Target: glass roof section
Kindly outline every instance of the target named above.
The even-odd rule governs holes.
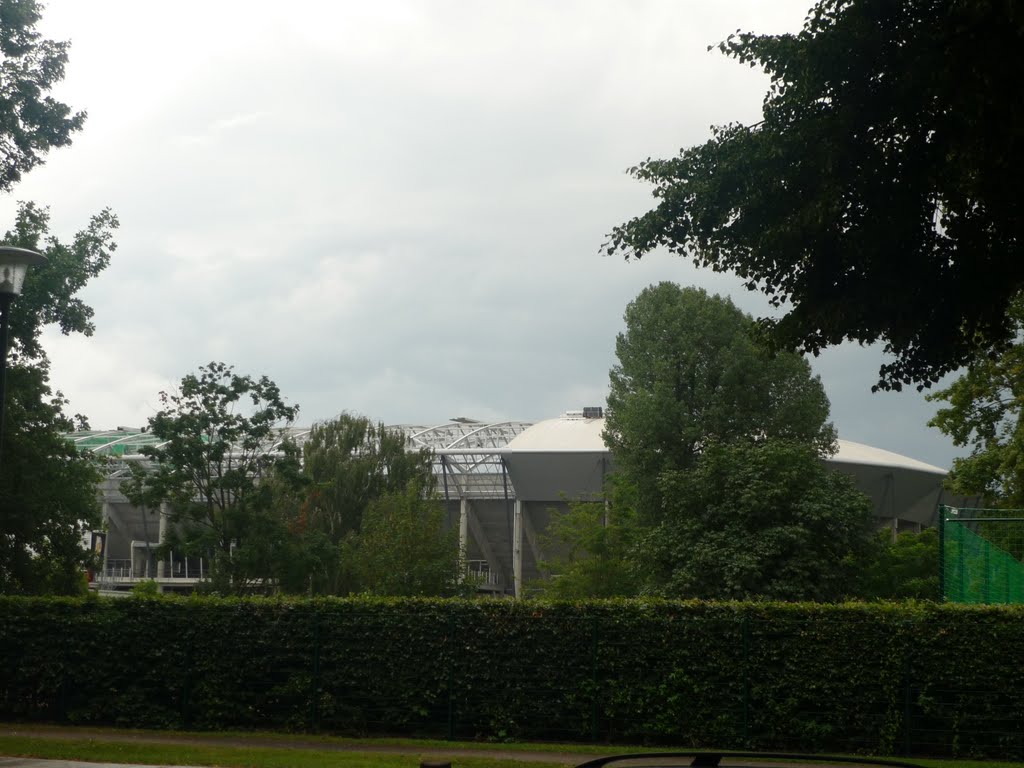
[[[429,449],[433,454],[438,493],[448,498],[469,497],[513,497],[514,493],[498,452],[531,426],[532,422],[512,421],[489,423],[463,418],[457,418],[440,425],[393,425],[385,428],[405,433],[409,450]],[[138,428],[119,428],[113,430],[72,432],[64,436],[82,452],[90,452],[108,460],[107,475],[111,480],[128,475],[129,464],[149,465],[150,459],[141,453],[144,448],[161,446],[161,442],[146,430]],[[289,438],[301,447],[311,432],[309,427],[288,428],[267,445],[267,452],[274,451],[284,437]]]

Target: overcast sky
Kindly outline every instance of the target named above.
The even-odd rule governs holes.
[[[93,338],[46,336],[54,382],[97,427],[141,426],[157,407],[157,394],[203,363],[218,359],[277,381],[306,424],[349,410],[391,423],[433,423],[456,417],[537,420],[603,401],[624,307],[644,286],[664,279],[723,293],[754,315],[767,310],[766,302],[733,279],[659,253],[629,264],[597,253],[609,229],[651,206],[650,190],[624,173],[645,157],[665,157],[707,139],[712,124],[758,121],[766,78],[708,48],[738,29],[770,33],[799,30],[811,0],[571,0],[308,2],[49,0],[41,29],[49,37],[72,40],[71,61],[57,97],[90,114],[84,131],[0,201],[0,214],[9,225],[17,199],[50,205],[54,233],[67,240],[103,207],[110,206],[122,220],[114,262],[83,294],[97,312]],[[946,467],[957,452],[942,435],[924,425],[936,409],[915,393],[871,393],[881,355],[852,345],[830,351],[814,362],[830,398],[839,435]]]

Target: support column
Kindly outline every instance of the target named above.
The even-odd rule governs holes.
[[[166,502],[161,502],[159,512],[158,545],[162,545],[166,542],[168,528],[170,511],[169,506]],[[157,579],[161,580],[167,577],[166,568],[166,561],[161,553],[157,562]],[[159,587],[159,591],[163,592],[162,582]]]
[[[522,573],[522,552],[523,530],[522,517],[523,513],[521,500],[517,498],[514,503],[512,552],[513,556],[513,593],[515,598],[519,599],[523,596]]]
[[[102,509],[101,523],[106,536],[104,543],[104,547],[102,569],[102,575],[99,581],[102,585],[108,574],[108,567],[111,538],[110,534],[112,523],[112,517],[113,510],[112,505],[108,502],[103,502]]]
[[[459,547],[461,556],[464,562],[468,559],[469,517],[469,500],[463,495],[460,500],[459,537]]]

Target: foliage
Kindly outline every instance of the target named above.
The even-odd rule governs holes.
[[[541,538],[544,552],[549,554],[540,567],[546,577],[530,585],[531,591],[549,599],[575,600],[593,598],[629,597],[639,595],[642,582],[632,557],[637,530],[630,506],[619,501],[621,494],[613,477],[607,490],[608,503],[573,501],[565,513],[553,512],[550,522]]]
[[[71,134],[81,129],[86,117],[84,112],[72,113],[69,107],[48,95],[51,89],[64,78],[69,43],[52,41],[41,37],[35,28],[41,17],[42,5],[36,0],[1,0],[0,5],[0,132],[3,148],[0,164],[0,191],[8,191],[21,179],[22,175],[43,162],[43,156],[52,148],[71,144]]]
[[[457,531],[446,526],[444,506],[434,498],[424,498],[420,484],[413,479],[404,491],[391,491],[372,501],[365,512],[359,534],[350,536],[345,549],[356,583],[355,591],[384,596],[450,596],[458,594],[471,595],[476,585],[465,579],[465,565],[460,552]]]
[[[314,425],[303,447],[303,500],[292,515],[292,528],[303,538],[306,568],[303,582],[313,593],[346,594],[367,588],[366,582],[360,582],[342,550],[353,551],[353,538],[360,534],[368,508],[383,497],[400,502],[407,490],[425,496],[432,492],[434,483],[430,454],[428,450],[406,451],[406,436],[362,417],[345,413],[332,420]],[[366,546],[359,548],[364,558],[369,556]],[[377,536],[374,541],[383,546],[387,543]],[[384,558],[394,555],[382,551],[378,556]]]
[[[92,564],[92,554],[82,544],[86,531],[99,527],[99,510],[94,490],[101,476],[94,461],[79,455],[75,447],[64,439],[62,433],[73,428],[63,411],[66,401],[58,393],[54,395],[46,383],[45,368],[18,366],[8,372],[7,423],[0,477],[0,592],[7,594],[76,594],[84,589],[84,570]]]
[[[646,533],[638,548],[648,569],[648,591],[662,596],[714,599],[837,600],[849,595],[859,560],[867,554],[875,524],[871,500],[856,490],[851,479],[825,466],[812,445],[769,437],[756,443],[742,442],[706,445],[693,471],[664,473],[660,479],[667,502],[665,518]]]
[[[805,599],[832,600],[848,593],[853,565],[869,545],[872,504],[848,479],[830,472],[820,461],[835,450],[835,430],[828,420],[829,404],[819,379],[812,375],[807,361],[793,353],[770,353],[755,334],[752,320],[726,299],[668,282],[647,288],[626,308],[626,330],[617,339],[618,364],[611,370],[605,438],[615,457],[618,488],[630,490],[614,499],[611,507],[621,529],[613,540],[624,547],[621,566],[641,593],[675,597]],[[570,532],[580,550],[602,534],[596,526],[576,525]],[[576,574],[592,566],[575,564]]]
[[[611,369],[605,439],[615,457],[617,470],[637,487],[639,510],[644,521],[659,519],[664,498],[658,481],[663,472],[690,470],[705,446],[712,442],[751,441],[772,437],[807,442],[826,455],[835,449],[835,430],[827,421],[829,405],[819,379],[812,375],[806,360],[792,353],[769,354],[753,337],[751,319],[726,299],[664,281],[641,292],[625,311],[626,329],[616,341],[617,364]]]
[[[929,396],[929,400],[947,403],[929,423],[951,437],[955,445],[972,448],[969,456],[955,459],[947,481],[950,489],[959,496],[983,496],[986,504],[1007,508],[1024,508],[1024,356],[1024,296],[1018,296],[1011,305],[1008,316],[1015,334],[1015,342],[997,355],[977,354],[966,372],[948,387]]]
[[[406,437],[400,432],[388,430],[364,417],[342,414],[335,419],[315,425],[303,446],[304,472],[310,483],[308,510],[310,524],[323,531],[333,542],[341,541],[348,533],[360,531],[364,512],[373,500],[387,493],[405,490],[412,481],[422,493],[433,488],[430,451],[406,451]]]
[[[1022,606],[958,606],[924,602],[855,604],[723,603],[638,600],[561,603],[368,598],[299,600],[232,599],[92,600],[0,598],[0,716],[6,720],[217,730],[296,729],[342,733],[494,738],[582,740],[806,752],[980,756],[1019,759],[1024,755],[1024,672],[1011,662],[1024,654]]]
[[[75,295],[107,266],[115,246],[112,239],[118,220],[108,211],[101,212],[67,244],[49,233],[49,212],[30,204],[20,205],[13,229],[5,233],[5,244],[36,249],[47,255],[47,264],[33,268],[20,297],[10,308],[10,362],[7,380],[2,462],[0,473],[0,593],[76,593],[83,589],[82,573],[92,559],[82,546],[83,533],[99,526],[99,508],[94,491],[100,475],[93,459],[81,456],[61,435],[86,424],[83,416],[69,417],[66,412],[67,399],[50,388],[48,362],[39,341],[43,325],[56,324],[65,333],[92,334],[92,310]],[[2,32],[3,6],[0,6],[0,36]]]
[[[149,599],[158,597],[162,594],[160,588],[160,584],[155,580],[150,579],[137,582],[132,588],[131,593],[133,597]]]
[[[133,504],[156,512],[166,502],[173,528],[167,545],[186,555],[211,558],[211,582],[218,591],[243,592],[273,576],[273,559],[282,551],[281,542],[288,530],[273,512],[274,486],[260,482],[265,478],[294,478],[297,474],[297,449],[283,436],[283,428],[293,422],[299,407],[286,404],[278,388],[269,378],[236,374],[231,366],[215,361],[184,377],[177,391],[160,393],[161,409],[149,419],[149,429],[160,443],[141,449],[156,465],[150,470],[133,464],[133,477],[121,487]]]
[[[898,534],[894,541],[890,530],[878,531],[874,545],[861,569],[861,585],[857,590],[857,596],[870,599],[897,599],[940,600],[939,583],[940,555],[938,528],[929,528],[917,533],[908,531]]]
[[[47,263],[32,267],[21,296],[12,304],[10,326],[12,360],[23,362],[46,360],[39,340],[44,326],[55,325],[66,335],[76,332],[90,337],[94,330],[93,311],[77,294],[109,265],[111,254],[116,248],[112,235],[119,225],[118,218],[107,208],[91,218],[87,226],[76,234],[70,243],[64,243],[49,233],[50,209],[24,202],[19,206],[14,227],[4,235],[4,244],[40,251],[46,257]]]
[[[799,34],[768,35],[736,34],[719,44],[719,50],[747,65],[762,67],[771,79],[760,122],[750,126],[731,124],[715,128],[711,139],[668,160],[648,159],[629,171],[655,188],[656,208],[614,229],[603,250],[639,258],[659,246],[719,271],[731,270],[787,311],[780,320],[762,320],[782,347],[814,352],[849,338],[865,343],[881,340],[895,359],[881,367],[879,387],[896,389],[911,381],[925,387],[969,361],[976,351],[1000,347],[1014,335],[1005,309],[1024,284],[1024,217],[1017,184],[1024,171],[1024,146],[1019,139],[1024,110],[1017,74],[1024,68],[1024,5],[956,0],[818,0]]]

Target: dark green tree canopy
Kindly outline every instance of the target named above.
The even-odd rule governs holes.
[[[724,298],[708,295],[705,291],[664,282],[643,290],[625,311],[626,330],[616,341],[617,364],[611,370],[605,438],[620,469],[638,488],[642,514],[655,514],[659,503],[658,477],[664,472],[691,469],[705,446],[712,442],[755,441],[770,437],[794,440],[812,445],[823,457],[835,449],[835,430],[828,421],[829,404],[819,379],[812,375],[807,361],[793,353],[770,354],[753,334],[753,320]]]
[[[691,471],[665,473],[659,478],[667,501],[663,521],[648,531],[641,545],[649,571],[648,592],[671,597],[714,599],[754,599],[835,601],[849,595],[859,563],[870,550],[875,523],[871,501],[853,487],[852,479],[825,466],[816,450],[807,443],[773,438],[762,441],[707,445]]]
[[[577,506],[551,524],[559,546],[548,566],[565,579],[547,591],[565,596],[641,594],[712,599],[751,598],[835,600],[850,593],[857,563],[863,562],[870,548],[873,511],[870,500],[854,488],[850,479],[829,470],[821,461],[835,450],[836,439],[824,390],[804,357],[791,352],[770,352],[755,332],[754,321],[726,299],[664,281],[641,292],[625,311],[626,330],[616,340],[618,364],[611,369],[605,437],[616,463],[606,507]]]
[[[646,160],[629,172],[654,186],[657,207],[613,230],[603,251],[638,258],[659,246],[719,271],[733,271],[787,312],[780,320],[763,320],[779,345],[813,353],[847,339],[883,343],[895,359],[881,367],[879,387],[899,389],[906,382],[926,386],[969,361],[975,350],[1005,346],[1013,332],[1005,308],[1024,284],[1024,201],[1017,190],[1024,173],[1024,92],[1018,83],[1024,67],[1024,4],[975,0],[818,0],[800,34],[775,36],[737,34],[719,45],[721,52],[765,71],[772,78],[759,124],[719,126],[711,140],[667,160]]]
[[[2,465],[0,469],[0,594],[73,594],[84,590],[84,570],[91,564],[92,554],[81,545],[86,531],[97,530],[100,520],[95,488],[102,476],[96,463],[78,454],[77,449],[62,436],[75,427],[65,414],[66,400],[48,386],[45,366],[19,366],[8,370],[7,407]]]
[[[344,413],[335,418],[314,425],[303,447],[303,471],[309,483],[306,511],[310,525],[320,530],[337,544],[349,533],[361,531],[363,513],[374,500],[386,494],[403,493],[413,483],[422,495],[433,491],[432,456],[428,450],[406,451],[406,435],[377,424],[366,417]]]
[[[41,163],[49,149],[70,144],[72,134],[82,128],[86,116],[84,112],[73,112],[69,107],[47,95],[53,86],[63,79],[68,58],[69,43],[52,41],[42,37],[34,28],[41,16],[42,5],[35,0],[0,0],[0,191],[8,191],[21,179],[22,175]]]
[[[444,505],[434,497],[424,497],[422,484],[415,479],[410,481],[404,490],[390,491],[371,501],[364,513],[360,533],[349,538],[342,552],[354,576],[353,591],[384,596],[470,596],[476,587],[467,579],[456,530],[446,525]]]

